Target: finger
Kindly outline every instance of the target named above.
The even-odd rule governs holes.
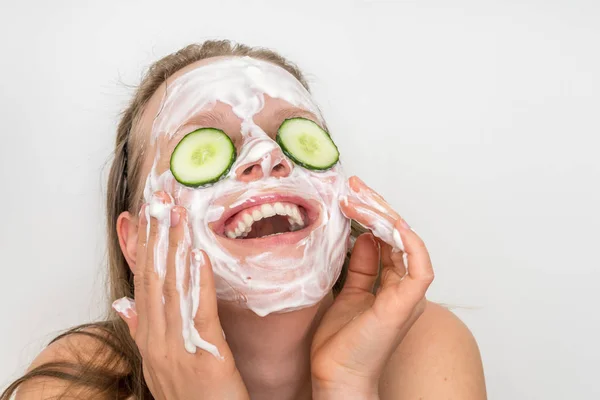
[[[413,296],[413,300],[417,301],[424,297],[427,290],[434,278],[434,273],[429,253],[424,243],[421,239],[409,226],[404,220],[400,220],[395,224],[395,228],[399,233],[405,246],[407,266],[407,274],[401,285],[403,290]]]
[[[170,225],[170,213],[167,208],[171,197],[166,197],[163,192],[158,192],[153,195],[152,203],[149,207],[151,216],[149,222],[150,226],[149,233],[146,257],[146,267],[144,270],[144,280],[146,311],[147,315],[148,335],[152,335],[160,341],[164,340],[165,328],[166,324],[165,319],[165,313],[163,293],[163,283],[166,266],[166,259],[168,247],[168,236]]]
[[[395,237],[393,233],[394,231],[394,224],[396,220],[389,214],[384,213],[372,207],[358,201],[353,198],[345,198],[339,201],[340,208],[344,215],[348,218],[355,220],[365,227],[371,230],[374,235],[385,242],[393,246],[395,250],[402,250],[403,246],[399,236]]]
[[[389,215],[381,212],[375,208],[358,201],[353,198],[348,198],[340,201],[339,205],[343,213],[347,218],[355,220],[367,228],[372,229],[379,222],[393,226],[395,219]]]
[[[169,233],[171,209],[173,204],[173,199],[169,194],[163,191],[158,191],[153,194],[151,202],[149,206],[150,224],[150,237],[147,241],[154,240],[153,246],[148,246],[147,260],[153,259],[149,269],[156,272],[163,281],[166,271],[166,261],[168,249],[168,235]],[[153,220],[157,222],[156,229],[152,231],[153,227],[152,222]]]
[[[348,186],[350,187],[352,195],[364,204],[376,209],[382,213],[388,215],[394,220],[400,218],[399,214],[395,211],[383,197],[364,183],[361,179],[356,176],[351,176],[348,181]]]
[[[194,249],[191,256],[192,264],[192,287],[191,285],[193,310],[197,310],[194,319],[194,324],[200,335],[206,340],[213,343],[222,340],[222,330],[218,316],[216,292],[214,282],[214,276],[210,260],[204,251]]]
[[[379,241],[381,252],[381,256],[382,268],[394,268],[398,269],[398,271],[402,277],[406,272],[406,265],[404,261],[402,256],[403,252],[399,252],[393,251],[392,246],[380,240]]]
[[[143,274],[146,258],[146,251],[148,235],[148,204],[143,204],[140,209],[138,217],[138,233],[137,242],[136,265],[136,273]],[[139,269],[138,266],[142,266]]]
[[[144,272],[146,267],[147,242],[149,225],[148,222],[148,204],[145,204],[141,207],[138,219],[138,235],[137,242],[136,265],[134,273],[134,295],[137,309],[139,310],[137,327],[135,334],[145,338],[147,330],[147,322],[145,297],[146,299]],[[136,340],[139,345],[142,341]],[[135,335],[133,339],[138,339]]]
[[[396,287],[402,282],[406,275],[406,270],[403,265],[402,257],[400,253],[392,253],[391,258],[393,259],[391,266],[386,267],[382,269],[381,278],[381,284],[380,288],[383,289],[388,288],[393,286]]]
[[[396,233],[401,237],[406,249],[407,273],[402,277],[392,268],[388,268],[382,274],[382,289],[378,294],[372,308],[374,313],[384,326],[394,329],[405,325],[424,302],[426,292],[434,277],[430,258],[424,243],[410,228],[404,220],[398,220],[395,225]],[[402,262],[403,253],[392,253],[390,257],[395,267]]]
[[[114,301],[112,304],[112,308],[116,311],[123,321],[127,324],[131,337],[135,339],[138,322],[138,317],[136,309],[136,305],[135,301],[127,297],[123,297]]]
[[[381,283],[380,288],[390,284],[397,283],[403,278],[406,273],[406,268],[402,256],[403,252],[394,252],[391,246],[386,243],[382,242],[380,243],[381,249],[381,261],[382,265],[381,278]],[[391,277],[393,281],[389,281]]]
[[[379,247],[372,234],[366,233],[359,236],[354,246],[350,260],[346,280],[343,287],[342,292],[361,291],[372,292],[374,284],[377,278],[379,270]]]
[[[349,218],[355,220],[371,230],[375,236],[394,247],[394,249],[400,251],[404,249],[399,236],[394,238],[393,231],[393,227],[396,220],[400,219],[399,214],[376,192],[370,188],[361,180],[357,177],[353,175],[348,181],[349,190],[348,195],[341,198],[340,207],[343,213]]]
[[[184,207],[176,206],[171,211],[171,225],[169,235],[169,248],[168,252],[166,273],[163,288],[165,303],[166,339],[171,342],[183,344],[181,308],[181,297],[186,295],[182,283],[186,281],[187,270],[189,270],[189,240],[186,240],[184,228],[187,226],[187,215]]]

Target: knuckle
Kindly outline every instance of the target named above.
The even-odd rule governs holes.
[[[152,272],[148,272],[143,275],[143,284],[144,288],[148,289],[149,288],[153,285],[156,278],[155,273],[156,272],[150,271]]]
[[[152,216],[151,218],[150,225],[150,236],[152,237],[156,237],[159,228],[157,219],[156,218]]]
[[[416,236],[415,243],[416,247],[421,251],[423,252],[427,252],[428,251],[425,243],[420,237],[415,235]]]
[[[168,291],[174,292],[177,285],[177,280],[175,274],[167,273],[164,278],[163,284],[165,288],[165,290],[170,290]]]
[[[178,296],[179,294],[176,288],[175,281],[171,278],[165,278],[165,280],[163,289],[163,293],[166,302],[170,302],[178,300]]]
[[[143,282],[144,281],[143,277],[140,273],[136,273],[135,275],[134,273],[134,287],[136,290],[142,288]]]
[[[187,357],[179,357],[175,359],[173,359],[173,371],[177,372],[177,373],[181,372],[186,371],[190,368]],[[192,369],[196,363],[192,363]]]
[[[199,312],[194,319],[194,324],[197,330],[201,332],[205,332],[209,327],[211,323],[210,318],[209,318],[203,313]]]
[[[172,254],[177,254],[180,244],[180,239],[176,233],[177,232],[170,232],[169,234],[169,238],[168,251]]]
[[[424,283],[428,284],[432,283],[435,277],[435,275],[433,271],[429,271],[431,272],[424,273],[421,279]]]
[[[149,348],[147,350],[147,358],[149,363],[155,368],[159,367],[165,364],[166,357],[166,353],[163,352],[162,349],[157,346],[150,346],[149,344]]]
[[[206,375],[206,369],[203,364],[204,363],[195,363],[191,365],[191,370],[192,374],[197,376],[201,376],[205,377]]]

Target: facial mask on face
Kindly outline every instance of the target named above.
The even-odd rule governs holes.
[[[159,237],[156,246],[155,268],[160,276],[165,275],[170,203],[164,206],[152,193],[162,190],[170,194],[175,203],[187,208],[191,230],[182,244],[206,251],[212,264],[218,299],[226,301],[234,301],[262,316],[275,312],[291,311],[316,304],[328,293],[339,275],[346,254],[350,224],[339,209],[338,199],[345,189],[345,178],[339,163],[329,170],[322,172],[311,171],[294,164],[283,155],[278,145],[254,122],[253,117],[263,109],[266,95],[274,99],[282,99],[294,106],[311,112],[322,122],[319,110],[304,87],[287,71],[270,63],[246,57],[237,57],[217,61],[190,71],[178,78],[169,85],[152,128],[151,139],[157,149],[151,172],[147,179],[144,194],[150,214],[160,219]],[[226,177],[208,188],[191,188],[176,182],[170,170],[158,174],[157,166],[161,156],[158,140],[188,133],[178,131],[192,117],[215,106],[217,101],[230,106],[234,114],[241,119],[241,145],[237,159]],[[177,260],[177,277],[187,350],[193,352],[196,347],[206,348],[195,331],[192,320],[197,310],[198,277],[193,277],[190,292],[184,293],[183,286],[186,264],[182,251]],[[265,239],[231,239],[246,234],[252,224],[275,214],[282,215],[299,228],[308,225],[302,230]],[[235,172],[253,163],[260,166],[262,177],[248,182],[239,181]],[[272,177],[273,168],[280,163],[288,163],[291,168],[289,176]],[[247,211],[232,215],[242,208]]]

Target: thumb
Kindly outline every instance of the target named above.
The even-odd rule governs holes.
[[[131,337],[135,339],[135,335],[137,330],[138,318],[135,301],[127,297],[123,297],[114,301],[112,304],[112,308],[116,311],[121,318],[127,325],[129,329]]]
[[[372,234],[366,233],[358,237],[354,246],[350,260],[346,278],[342,291],[358,290],[361,291],[372,292],[379,272],[379,259],[380,261],[379,247]]]

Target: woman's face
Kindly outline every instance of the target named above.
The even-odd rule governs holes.
[[[347,248],[349,222],[341,213],[338,202],[345,188],[345,178],[339,163],[325,172],[312,171],[295,164],[285,156],[275,139],[279,127],[285,119],[295,117],[308,118],[323,127],[323,120],[316,105],[301,83],[285,70],[270,63],[245,57],[209,58],[191,65],[169,78],[168,83],[155,93],[144,112],[139,128],[149,139],[142,175],[145,179],[144,196],[150,210],[160,208],[160,199],[152,194],[162,190],[172,197],[167,203],[184,206],[188,211],[190,234],[187,239],[192,247],[205,250],[212,262],[219,300],[238,302],[259,315],[292,310],[316,304],[328,293],[339,274]],[[170,160],[173,150],[185,135],[200,128],[217,128],[226,133],[235,146],[237,157],[226,177],[209,186],[194,188],[178,183],[170,169]],[[162,231],[156,251],[165,255],[168,229]],[[165,263],[154,266],[160,271]]]

